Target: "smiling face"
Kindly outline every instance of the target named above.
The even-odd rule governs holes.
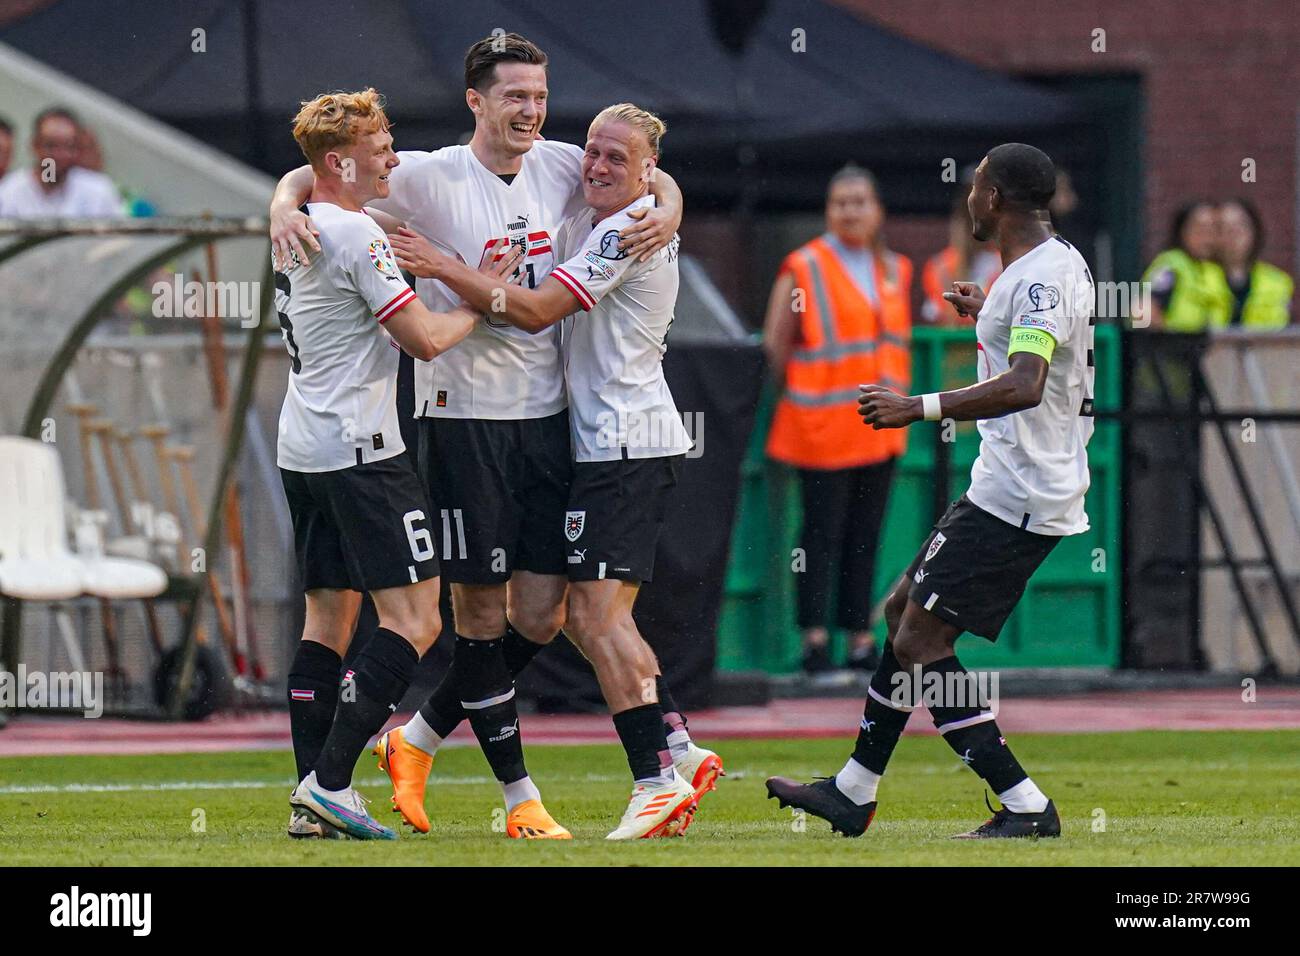
[[[489,150],[503,156],[520,156],[529,150],[540,133],[546,117],[548,94],[546,68],[540,65],[512,62],[502,62],[495,65],[492,80],[484,90],[469,89],[466,94],[468,103],[476,118],[476,132],[484,135]]]
[[[401,162],[393,149],[393,137],[388,129],[380,129],[357,135],[351,144],[328,152],[323,160],[330,174],[340,177],[341,192],[359,207],[375,199],[386,198],[389,194],[389,172]]]
[[[646,193],[655,161],[645,134],[625,121],[605,120],[594,125],[590,130],[581,167],[585,201],[600,215],[619,210]]]

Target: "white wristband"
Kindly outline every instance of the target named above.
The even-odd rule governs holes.
[[[929,421],[940,421],[942,417],[940,398],[940,393],[928,393],[921,396],[924,420]]]

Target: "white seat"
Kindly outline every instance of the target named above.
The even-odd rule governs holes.
[[[160,568],[142,561],[96,555],[76,555],[68,550],[64,506],[64,487],[61,464],[54,448],[38,440],[12,436],[0,436],[0,593],[15,598],[42,601],[64,600],[86,593],[108,598],[140,598],[156,596],[166,589],[167,577]]]
[[[160,568],[147,562],[128,558],[102,556],[91,559],[82,559],[83,576],[82,582],[85,593],[104,598],[149,598],[161,594],[167,587],[167,574]]]
[[[59,560],[27,559],[17,557],[0,559],[0,595],[36,601],[59,601],[74,598],[82,594],[83,573],[80,564],[74,560]]]

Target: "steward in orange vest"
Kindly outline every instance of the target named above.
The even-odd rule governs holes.
[[[785,370],[784,389],[773,418],[766,450],[769,457],[799,468],[840,469],[876,463],[904,452],[905,429],[875,430],[864,428],[857,411],[859,385],[876,381],[906,394],[910,386],[910,292],[913,268],[908,258],[884,249],[871,252],[871,287],[867,287],[844,260],[850,251],[829,232],[787,255],[779,272],[794,277],[793,309],[799,320],[798,331]]]

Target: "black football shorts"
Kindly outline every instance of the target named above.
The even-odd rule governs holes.
[[[370,591],[410,584],[439,576],[439,565],[434,546],[432,513],[422,484],[406,453],[394,457],[331,471],[307,473],[280,469],[291,516],[299,574],[304,592],[324,588]]]
[[[685,455],[576,463],[564,523],[568,575],[571,581],[591,581],[611,578],[636,583],[651,581],[657,545],[673,490],[677,483]]]
[[[434,507],[434,535],[445,576],[454,583],[487,585],[507,582],[516,569],[557,576],[565,573],[564,540],[561,529],[569,487],[571,464],[568,411],[541,418],[513,420],[421,418],[420,469]]]
[[[1060,537],[1037,534],[1020,528],[979,509],[964,496],[950,506],[906,572],[910,582],[909,599],[953,626],[995,642],[1005,622],[1025,591],[1029,579],[1058,543]]]

